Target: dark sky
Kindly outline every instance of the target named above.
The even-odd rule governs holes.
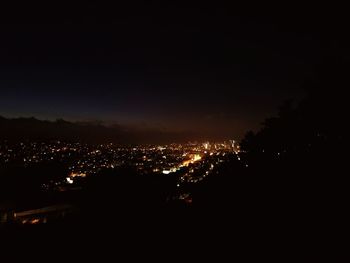
[[[44,6],[27,6],[3,8],[0,47],[0,114],[7,117],[34,116],[41,119],[96,120],[147,129],[159,129],[169,131],[190,131],[217,137],[230,138],[240,137],[246,130],[255,128],[267,117],[276,112],[277,108],[285,99],[303,97],[303,84],[313,73],[315,68],[341,44],[338,34],[344,26],[341,13],[337,16],[331,11],[319,12],[314,9],[280,7],[278,11],[244,9],[233,5],[202,2],[198,5],[156,4],[133,2],[126,5],[105,6],[90,4],[72,6],[58,6],[51,4]]]

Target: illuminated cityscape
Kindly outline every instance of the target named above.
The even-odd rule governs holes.
[[[240,148],[233,148],[231,144],[225,142],[221,143],[200,143],[174,144],[161,146],[155,145],[129,146],[128,147],[109,144],[92,145],[77,143],[67,143],[59,141],[48,143],[21,143],[14,145],[8,145],[4,144],[0,145],[0,164],[13,164],[27,166],[37,163],[58,161],[68,165],[69,173],[66,177],[74,178],[97,174],[100,170],[109,168],[112,169],[125,165],[135,167],[140,174],[158,173],[169,174],[174,173],[182,169],[193,166],[197,163],[202,163],[208,158],[214,156],[223,156],[227,153],[233,152],[237,153]]]
[[[127,167],[133,169],[141,176],[160,175],[166,177],[175,177],[177,191],[170,199],[183,200],[190,203],[191,197],[187,189],[189,185],[198,183],[202,181],[207,177],[216,175],[218,167],[224,162],[233,158],[239,160],[239,148],[229,142],[211,143],[207,142],[203,143],[195,143],[160,145],[143,145],[123,146],[115,145],[111,143],[107,144],[92,145],[79,143],[69,143],[62,141],[53,141],[49,143],[37,142],[12,144],[4,143],[0,144],[0,165],[15,166],[27,168],[38,165],[57,163],[66,168],[67,173],[62,175],[57,179],[42,184],[42,191],[52,191],[65,192],[80,189],[85,179],[90,177],[97,176],[105,170],[117,170],[122,167]],[[27,223],[39,223],[44,221],[35,218],[32,220],[25,219],[20,222]]]
[[[177,144],[164,145],[160,146],[156,145],[127,146],[119,146],[112,144],[106,144],[92,145],[77,143],[67,143],[59,141],[55,141],[50,143],[21,143],[13,145],[8,145],[5,143],[0,145],[0,164],[13,164],[27,166],[37,163],[58,161],[68,165],[69,172],[68,176],[72,178],[96,174],[102,169],[110,168],[113,169],[123,165],[134,166],[141,174],[158,173],[169,174],[203,161],[208,157],[223,155],[229,152],[238,153],[240,147],[234,148],[232,144],[226,142],[220,143],[199,143]]]

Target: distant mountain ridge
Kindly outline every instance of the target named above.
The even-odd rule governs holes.
[[[120,125],[106,126],[98,122],[71,122],[61,119],[57,119],[56,121],[40,120],[33,117],[29,118],[15,118],[11,119],[0,116],[0,140],[18,141],[25,140],[33,140],[38,141],[53,140],[57,139],[71,141],[79,141],[91,143],[98,143],[111,142],[123,144],[144,143],[162,143],[179,142],[189,140],[193,140],[199,138],[196,134],[189,132],[171,132],[155,130],[144,130],[128,129]]]

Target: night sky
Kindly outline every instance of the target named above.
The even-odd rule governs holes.
[[[318,12],[314,9],[300,11],[284,7],[277,12],[255,12],[230,5],[208,4],[192,5],[148,4],[134,2],[123,6],[103,6],[88,4],[81,6],[24,6],[20,9],[2,10],[0,53],[0,115],[7,117],[32,116],[43,119],[63,118],[72,121],[102,121],[107,124],[117,124],[140,129],[155,129],[167,131],[191,131],[215,137],[230,138],[240,138],[248,129],[256,129],[264,119],[276,113],[279,105],[286,99],[301,99],[304,95],[303,86],[324,58],[341,48],[341,42],[337,35],[344,25],[330,13]]]

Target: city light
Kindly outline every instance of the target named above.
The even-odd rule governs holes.
[[[66,191],[69,185],[75,185],[86,177],[99,174],[101,170],[110,169],[116,170],[120,167],[134,167],[139,174],[146,174],[157,173],[166,175],[177,174],[181,177],[179,180],[193,183],[201,181],[203,177],[209,176],[213,171],[215,166],[223,162],[222,158],[229,154],[235,154],[230,142],[208,143],[210,142],[163,145],[142,145],[129,147],[110,144],[91,145],[80,143],[67,143],[63,141],[53,141],[49,143],[26,143],[22,142],[17,145],[5,146],[0,147],[0,163],[12,163],[10,162],[22,163],[25,167],[29,167],[35,164],[44,163],[59,162],[63,164],[69,164],[68,169],[68,173],[63,181],[54,181],[47,184],[43,185],[43,189],[56,189],[60,191]]]
[[[67,183],[72,184],[74,183],[73,179],[72,179],[69,177],[66,178]]]

